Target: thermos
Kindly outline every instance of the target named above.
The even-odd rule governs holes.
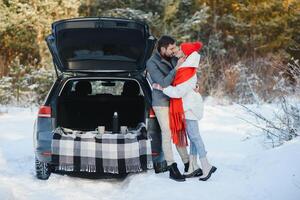
[[[112,122],[112,132],[115,133],[119,133],[119,124],[118,113],[116,112],[114,112]]]

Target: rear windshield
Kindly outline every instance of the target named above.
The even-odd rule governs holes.
[[[142,95],[142,93],[139,85],[136,81],[130,80],[71,80],[66,83],[66,84],[62,91],[61,96],[101,96],[105,95],[112,96],[138,96]]]
[[[143,58],[145,50],[145,39],[139,30],[131,29],[89,29],[68,29],[60,31],[58,40],[59,46],[58,51],[64,65],[73,70],[83,70],[87,69],[92,70],[97,70],[101,65],[100,69],[106,68],[109,64],[109,69],[120,68],[123,64],[126,70],[135,70],[137,65]]]

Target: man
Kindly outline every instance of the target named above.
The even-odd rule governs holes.
[[[147,70],[153,83],[157,83],[163,87],[166,87],[170,85],[176,73],[176,69],[177,59],[174,55],[175,55],[177,51],[176,42],[172,37],[168,36],[163,36],[158,40],[157,49],[152,56],[147,62]],[[178,181],[185,181],[184,177],[177,168],[177,164],[174,160],[173,155],[171,137],[171,132],[169,124],[169,97],[164,94],[161,90],[153,89],[152,94],[152,106],[161,129],[162,133],[162,149],[168,166],[171,179]],[[178,152],[185,166],[185,171],[187,171],[189,166],[189,156],[186,147],[182,147],[176,146]]]

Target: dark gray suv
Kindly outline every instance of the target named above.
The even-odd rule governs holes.
[[[58,164],[51,161],[51,149],[52,131],[58,126],[79,130],[94,130],[99,126],[104,126],[108,130],[112,129],[112,119],[114,111],[119,113],[119,122],[121,126],[134,127],[143,122],[147,125],[148,131],[152,137],[152,151],[154,158],[160,156],[161,151],[160,130],[154,115],[151,111],[151,87],[144,72],[146,60],[150,57],[156,41],[154,37],[150,35],[147,24],[133,20],[109,18],[78,18],[58,21],[52,24],[52,33],[45,39],[52,55],[57,77],[44,103],[39,110],[34,130],[34,144],[36,163],[36,174],[38,179],[47,179]]]

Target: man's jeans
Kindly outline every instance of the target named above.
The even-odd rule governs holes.
[[[199,155],[199,157],[200,159],[206,157],[207,152],[206,152],[204,144],[202,139],[200,135],[199,129],[198,122],[197,120],[190,120],[186,119],[186,129],[190,142],[190,155]]]
[[[157,106],[153,107],[153,109],[154,111],[159,124],[162,132],[162,148],[165,158],[166,161],[168,165],[169,166],[176,161],[174,161],[174,160],[172,148],[171,136],[171,132],[169,124],[169,107],[160,107]],[[180,147],[176,146],[178,152],[183,162],[183,163],[187,163],[189,160],[188,152],[186,147]]]

